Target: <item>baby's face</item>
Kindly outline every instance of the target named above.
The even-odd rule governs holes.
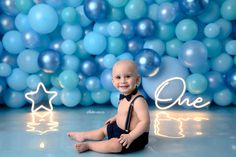
[[[138,83],[140,78],[135,71],[134,67],[131,63],[127,62],[125,64],[123,63],[117,64],[113,67],[112,78],[113,85],[123,94],[127,95],[131,93],[136,87]]]

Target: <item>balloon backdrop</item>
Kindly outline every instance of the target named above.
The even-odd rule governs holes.
[[[201,96],[206,100],[211,101],[220,106],[227,106],[236,102],[236,28],[236,0],[230,0],[100,0],[71,0],[67,1],[59,0],[1,0],[0,6],[0,103],[15,108],[24,106],[27,102],[23,94],[30,90],[35,90],[39,82],[43,82],[48,89],[57,91],[58,95],[53,101],[53,105],[64,105],[68,107],[73,107],[78,105],[87,106],[96,103],[101,104],[109,102],[117,108],[119,94],[112,83],[112,66],[119,60],[128,59],[136,62],[143,82],[139,88],[146,97],[155,100],[155,89],[164,81],[173,77],[182,77],[186,83],[186,92],[183,97],[191,99]],[[182,84],[177,81],[167,86],[161,93],[161,98],[178,98],[183,88]],[[184,104],[184,108],[190,108]]]

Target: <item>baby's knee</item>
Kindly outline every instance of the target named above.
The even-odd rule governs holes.
[[[117,153],[118,153],[122,151],[122,146],[118,140],[118,138],[114,138],[110,139],[111,143],[110,147],[111,147],[112,152]]]

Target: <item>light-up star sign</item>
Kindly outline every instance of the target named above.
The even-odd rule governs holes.
[[[25,94],[26,99],[27,99],[32,102],[31,111],[33,112],[37,112],[38,110],[43,109],[50,112],[53,110],[52,100],[57,96],[57,92],[55,91],[47,91],[47,90],[42,82],[40,82],[37,87],[36,91],[32,91]],[[50,99],[49,96],[49,95],[51,95]]]

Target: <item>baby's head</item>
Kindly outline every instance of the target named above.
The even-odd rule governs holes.
[[[139,84],[140,80],[140,76],[138,72],[138,68],[136,64],[131,60],[121,60],[117,62],[116,62],[113,67],[112,74],[112,80],[113,84],[121,93],[126,94],[130,94],[136,87]]]

